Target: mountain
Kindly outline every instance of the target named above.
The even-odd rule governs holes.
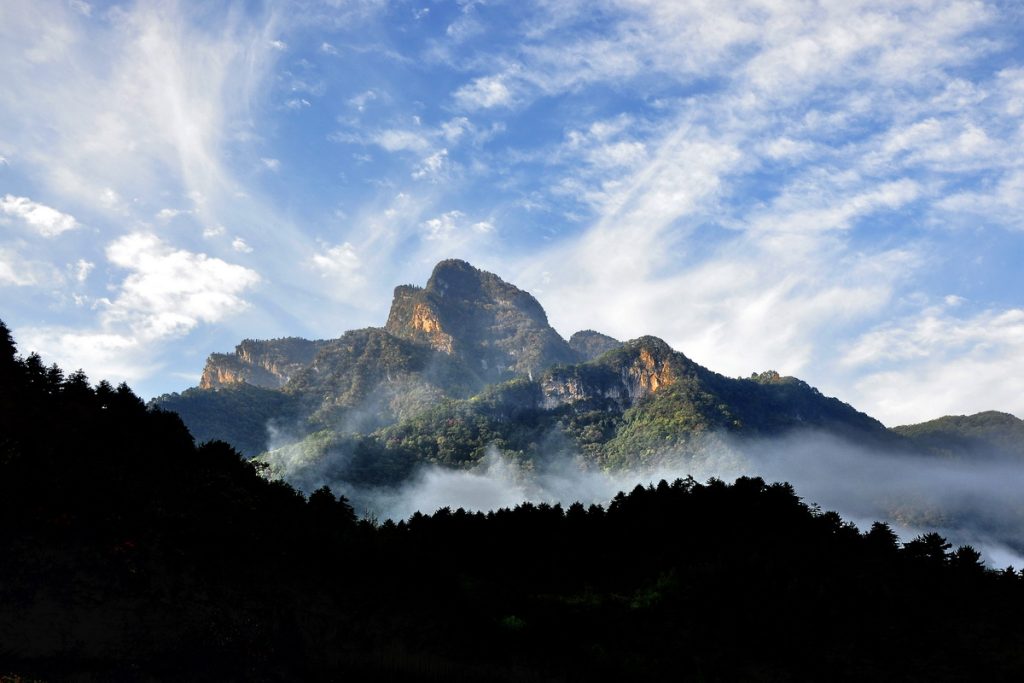
[[[479,270],[461,260],[448,260],[438,263],[424,288],[408,285],[397,287],[385,330],[395,336],[423,344],[460,360],[487,384],[521,375],[529,376],[555,364],[575,362],[579,358],[566,341],[549,325],[545,311],[533,296],[505,282],[495,275]]]
[[[658,465],[665,458],[691,457],[698,454],[712,436],[726,434],[744,437],[770,436],[808,427],[854,438],[863,443],[899,445],[902,439],[890,433],[881,423],[834,398],[826,397],[802,381],[770,372],[747,379],[731,379],[705,369],[654,336],[626,342],[588,363],[554,366],[534,379],[520,378],[491,386],[467,400],[448,400],[369,435],[389,464],[424,462],[461,467],[481,461],[490,448],[527,462],[546,459],[554,451],[580,454],[599,467],[617,469]],[[353,442],[325,439],[322,434],[299,446],[304,462],[351,462]],[[296,453],[287,451],[260,456],[273,467],[294,461]],[[335,472],[339,479],[353,478],[355,473]]]
[[[244,384],[271,389],[278,389],[284,386],[294,374],[311,363],[325,342],[308,340],[296,337],[268,340],[245,340],[236,346],[234,354],[215,353],[210,355],[203,370],[199,386],[203,389],[214,389],[233,385]]]
[[[1010,414],[996,411],[987,411],[972,415],[946,416],[923,423],[896,427],[892,431],[910,440],[923,450],[933,454],[951,458],[990,457],[1012,457],[1024,462],[1024,421]]]
[[[607,352],[620,346],[621,342],[607,335],[591,330],[584,330],[573,333],[568,342],[570,347],[576,354],[578,359],[582,361],[593,360]]]
[[[425,462],[463,468],[480,462],[488,452],[496,451],[527,466],[556,452],[579,455],[595,466],[610,468],[653,466],[666,458],[692,458],[717,436],[764,437],[802,429],[822,430],[864,443],[901,447],[907,441],[870,417],[796,379],[770,371],[743,378],[729,378],[704,368],[656,337],[647,336],[624,342],[592,330],[579,331],[566,341],[550,325],[541,304],[528,293],[462,260],[438,262],[425,286],[397,286],[385,327],[350,331],[335,340],[308,341],[295,338],[242,342],[232,354],[211,354],[199,388],[157,398],[153,404],[177,411],[199,439],[229,439],[251,457],[274,446],[275,450],[260,457],[276,473],[315,489],[329,470],[333,479],[374,486],[396,483]]]

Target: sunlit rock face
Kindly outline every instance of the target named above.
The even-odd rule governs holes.
[[[691,363],[685,356],[672,350],[665,342],[655,337],[647,336],[625,343],[614,341],[615,346],[594,361],[574,366],[553,368],[540,379],[543,396],[543,407],[548,409],[567,404],[592,404],[596,410],[610,402],[620,409],[628,408],[641,399],[672,386]]]
[[[200,382],[200,388],[211,389],[243,383],[265,388],[276,389],[283,387],[290,379],[310,363],[326,342],[291,337],[271,340],[245,340],[237,345],[233,354],[214,353],[208,357]]]
[[[533,296],[504,281],[496,275],[482,271],[461,260],[445,260],[437,265],[424,288],[407,285],[396,287],[394,301],[385,329],[395,336],[426,344],[436,350],[459,358],[485,381],[493,382],[519,375],[533,376],[556,364],[575,362],[578,358],[568,344],[548,323],[546,313]]]

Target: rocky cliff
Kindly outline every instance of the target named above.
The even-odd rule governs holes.
[[[627,342],[615,342],[616,346],[597,360],[578,365],[554,367],[540,378],[544,409],[552,409],[562,405],[573,404],[601,406],[611,402],[622,411],[641,399],[670,386],[693,364],[682,354],[674,352],[663,340],[649,336]]]
[[[445,397],[466,397],[483,387],[476,375],[465,368],[458,359],[426,345],[397,337],[380,328],[366,328],[347,332],[339,339],[325,342],[311,362],[300,370],[283,389],[287,393],[308,397],[318,406],[313,415],[319,423],[329,423],[333,420],[343,419],[349,429],[382,424],[401,418],[435,403]]]
[[[310,363],[326,342],[322,341],[312,341],[295,337],[267,340],[245,340],[236,346],[233,354],[213,353],[208,358],[201,377],[200,389],[213,389],[242,383],[264,388],[275,389],[281,388],[296,374]]]
[[[438,351],[456,357],[487,382],[501,381],[517,375],[532,376],[555,364],[576,362],[577,356],[562,337],[549,324],[544,310],[534,297],[492,274],[478,269],[461,260],[449,260],[438,263],[424,288],[406,285],[396,288],[393,303],[385,329],[394,336],[425,344]]]

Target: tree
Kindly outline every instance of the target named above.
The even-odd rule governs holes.
[[[865,539],[869,548],[878,553],[883,553],[888,554],[897,552],[898,547],[898,537],[887,523],[875,521],[872,525],[869,531],[864,534]]]
[[[962,545],[949,557],[949,565],[959,572],[978,575],[982,574],[985,568],[979,552],[970,545]]]
[[[337,529],[347,529],[353,527],[356,522],[356,515],[352,507],[344,496],[340,496],[336,499],[329,487],[325,485],[310,494],[307,505],[310,511],[318,522]]]
[[[904,545],[904,551],[913,559],[935,566],[941,566],[946,564],[948,560],[947,552],[952,546],[946,539],[937,533],[932,532],[921,535]]]
[[[9,329],[4,322],[0,319],[0,365],[6,366],[11,364],[15,361],[17,353],[17,348]]]

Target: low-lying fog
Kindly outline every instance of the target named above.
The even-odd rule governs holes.
[[[739,440],[727,437],[712,437],[698,455],[666,459],[660,466],[643,471],[609,473],[584,465],[578,457],[556,452],[528,473],[493,451],[473,470],[452,470],[429,465],[404,484],[390,489],[357,489],[334,474],[343,470],[343,452],[313,458],[288,448],[275,451],[269,459],[275,472],[306,493],[324,484],[351,500],[357,511],[380,519],[405,519],[417,510],[428,514],[442,507],[486,511],[527,501],[569,504],[575,501],[605,504],[618,492],[663,479],[670,481],[690,475],[702,482],[713,476],[730,482],[740,475],[761,476],[767,481],[789,481],[805,502],[836,511],[865,531],[873,521],[888,521],[905,542],[924,532],[937,531],[955,545],[969,544],[982,552],[989,567],[1024,566],[1024,461],[981,456],[957,460],[882,452],[855,445],[831,435],[806,432],[768,440]]]

